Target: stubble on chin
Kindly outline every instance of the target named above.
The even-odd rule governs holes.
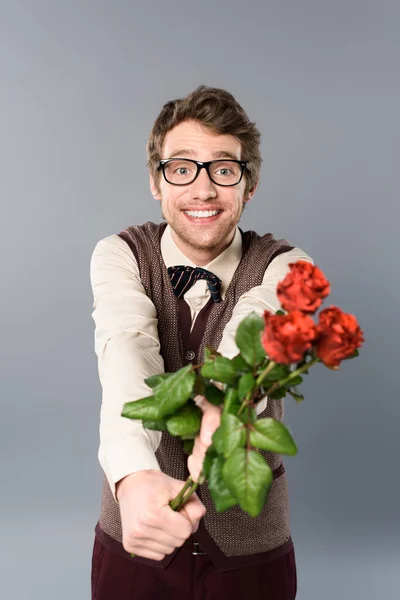
[[[195,250],[213,250],[219,246],[224,238],[230,237],[230,232],[225,232],[221,231],[217,238],[205,240],[200,240],[195,236],[191,236],[190,233],[189,224],[187,229],[183,226],[177,226],[166,218],[162,205],[161,206],[161,215],[163,220],[167,222],[176,235],[185,243]],[[243,213],[246,207],[246,202],[243,201],[241,211],[234,228],[235,229],[238,224]]]

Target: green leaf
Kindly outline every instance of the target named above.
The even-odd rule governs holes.
[[[216,512],[222,512],[229,509],[237,504],[237,500],[226,485],[222,477],[222,472],[225,462],[224,457],[213,457],[209,471],[208,484],[211,496],[216,508]]]
[[[121,415],[128,418],[135,419],[159,420],[160,416],[159,411],[159,405],[158,400],[154,395],[143,398],[130,402],[124,404],[123,409]]]
[[[256,421],[253,426],[254,430],[250,431],[250,441],[251,445],[263,450],[275,452],[282,454],[294,455],[297,454],[297,446],[289,431],[283,423],[277,420],[270,418],[263,418]]]
[[[199,374],[196,374],[196,376],[195,383],[193,388],[193,392],[198,395],[204,395],[205,387],[205,381],[203,377]]]
[[[295,370],[296,370],[301,367],[305,366],[315,358],[318,358],[316,352],[316,346],[313,346],[310,350],[305,353],[303,360],[296,364],[295,365]],[[309,374],[309,369],[306,369],[308,370],[302,371],[302,375]],[[311,360],[309,361],[307,360],[308,356]],[[317,360],[320,362],[320,359]]]
[[[264,319],[254,312],[252,312],[242,320],[237,329],[235,341],[244,359],[249,365],[253,367],[259,364],[265,359],[266,353],[261,342],[261,335],[260,335],[264,328]]]
[[[289,394],[295,399],[298,404],[304,400],[304,395],[297,393],[297,391],[295,392],[292,390],[288,389],[287,392]]]
[[[225,462],[222,472],[223,479],[226,485],[238,501],[242,509],[251,516],[254,517],[259,515],[264,505],[267,492],[271,485],[273,478],[272,471],[261,454],[256,451],[238,448],[230,456]]]
[[[221,416],[221,423],[223,443],[223,453],[226,458],[237,448],[245,446],[246,440],[246,431],[243,422],[233,414],[226,413]]]
[[[288,314],[284,311],[280,309],[278,310],[277,310],[275,314],[280,315],[284,315]]]
[[[253,407],[247,406],[238,417],[242,422],[246,424],[250,424],[254,423],[257,419],[257,415],[256,411]]]
[[[280,399],[285,397],[287,393],[285,386],[281,386],[271,393],[268,394],[268,397],[272,399]]]
[[[192,393],[196,377],[195,373],[192,369],[192,365],[190,364],[184,367],[159,384],[156,389],[156,397],[158,401],[159,409],[159,416],[162,417],[173,414],[180,408],[187,403]]]
[[[192,453],[194,444],[194,439],[186,439],[184,440],[183,441],[183,452],[189,455]]]
[[[284,365],[277,363],[262,381],[262,386],[266,389],[271,386],[275,382],[281,380],[287,377],[291,372],[289,365]],[[256,375],[260,375],[262,371],[261,371]]]
[[[303,366],[307,364],[307,359],[306,361],[307,354],[307,352],[305,356],[301,361],[297,362],[299,363],[294,363],[294,370],[296,370]],[[313,350],[314,352],[314,347]]]
[[[234,367],[230,359],[221,356],[217,356],[212,362],[208,362],[203,365],[201,369],[201,375],[206,378],[215,380],[223,383],[232,384],[236,381],[237,375]]]
[[[225,395],[223,409],[223,415],[228,413],[233,414],[237,414],[238,411],[241,405],[241,403],[239,399],[238,392],[236,388],[228,387],[225,392]]]
[[[212,360],[217,356],[221,356],[221,353],[220,353],[215,349],[209,345],[207,345],[205,346],[204,355],[204,362],[206,362],[210,360]]]
[[[256,381],[251,373],[246,373],[240,377],[238,384],[238,392],[240,400],[246,399],[250,399],[254,390],[256,386]]]
[[[157,387],[160,383],[166,379],[168,379],[174,373],[161,373],[149,377],[144,380],[147,385],[151,388],[153,389]]]
[[[223,433],[221,425],[216,429],[212,437],[212,443],[217,453],[221,455],[224,455],[224,444]]]
[[[166,431],[167,431],[166,423],[164,419],[160,419],[162,420],[143,420],[143,427],[151,430]]]
[[[285,387],[291,387],[296,386],[302,383],[303,382],[303,378],[299,375],[296,376],[290,379],[286,382]]]
[[[239,354],[238,354],[234,357],[231,360],[232,363],[236,372],[239,373],[245,373],[251,371],[251,367],[244,359],[240,352]]]
[[[205,381],[204,390],[203,394],[210,403],[214,405],[220,405],[223,403],[225,394],[223,390],[219,389],[216,385],[208,381]]]
[[[352,359],[358,356],[359,356],[359,352],[357,348],[352,354],[344,358],[343,360],[347,360]]]
[[[173,415],[167,418],[166,421],[167,429],[170,434],[174,436],[195,436],[200,430],[202,414],[201,409],[192,403],[184,406]]]
[[[209,476],[209,471],[213,460],[218,454],[212,443],[207,449],[203,463],[202,470],[206,478],[207,480]]]

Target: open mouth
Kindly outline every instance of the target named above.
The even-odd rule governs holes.
[[[219,215],[223,211],[217,210],[198,210],[194,211],[188,210],[183,211],[188,218],[192,221],[203,222],[210,222],[217,219]]]

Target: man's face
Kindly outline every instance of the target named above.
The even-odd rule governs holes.
[[[173,238],[182,251],[190,258],[196,257],[198,265],[201,259],[204,265],[223,251],[232,241],[236,225],[239,221],[244,208],[244,203],[248,201],[254,193],[256,186],[244,198],[245,174],[238,185],[230,187],[219,186],[211,181],[205,169],[201,170],[195,181],[187,185],[178,186],[168,183],[161,174],[158,193],[150,176],[150,184],[153,197],[161,202],[162,215],[172,229]],[[222,157],[215,154],[221,152],[228,153],[221,158],[241,159],[241,144],[233,135],[214,135],[204,128],[197,121],[187,121],[178,125],[167,133],[164,143],[162,158],[184,157],[202,161],[211,160]],[[207,218],[188,215],[186,211],[208,211],[217,210],[218,214]]]

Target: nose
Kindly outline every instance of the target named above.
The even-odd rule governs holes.
[[[199,173],[196,179],[191,185],[191,194],[192,198],[196,199],[205,200],[209,198],[215,198],[217,194],[216,186],[211,180],[205,168],[201,168]]]

